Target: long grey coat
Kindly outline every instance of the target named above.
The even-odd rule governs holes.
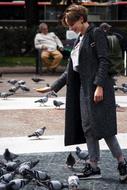
[[[72,61],[69,62],[66,70],[60,77],[52,86],[52,89],[57,92],[67,83],[66,105],[65,118],[65,145],[71,145],[83,143],[85,142],[85,139],[81,123],[80,102],[80,86],[82,83],[85,100],[85,105],[87,112],[88,117],[83,119],[86,121],[86,126],[89,124],[92,130],[92,134],[98,139],[115,135],[117,133],[116,116],[115,98],[114,95],[113,82],[112,78],[108,74],[108,68],[110,62],[108,58],[108,48],[107,41],[105,37],[103,32],[97,29],[94,35],[94,42],[91,37],[91,33],[94,27],[90,26],[87,31],[87,32],[82,41],[79,52],[79,67],[78,72],[73,71]],[[104,100],[97,104],[94,103],[93,99],[95,90],[97,85],[102,86],[104,90]]]

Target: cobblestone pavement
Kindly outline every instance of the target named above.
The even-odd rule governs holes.
[[[76,164],[73,169],[70,169],[66,167],[66,160],[69,153],[67,152],[60,152],[58,153],[45,153],[27,154],[23,154],[19,155],[18,159],[23,162],[24,161],[31,161],[40,160],[40,161],[34,168],[34,170],[46,171],[51,178],[51,180],[58,180],[63,183],[66,184],[68,183],[68,177],[71,176],[75,173],[80,171],[83,167],[83,163],[80,163],[82,162]],[[79,188],[78,190],[126,190],[127,188],[127,184],[120,184],[119,181],[119,177],[117,169],[117,165],[112,158],[112,156],[110,152],[105,150],[106,151],[101,151],[101,158],[100,166],[102,174],[102,178],[100,179],[84,180],[80,180],[79,185],[80,183]],[[35,181],[31,182],[22,189],[26,190],[45,190],[47,189],[42,186],[38,186]],[[75,152],[72,152],[72,155],[76,158],[74,159],[78,160],[75,154]],[[127,156],[127,150],[124,151],[126,158]]]

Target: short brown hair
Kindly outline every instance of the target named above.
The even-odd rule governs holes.
[[[69,8],[68,6],[64,12],[62,20],[62,24],[65,26],[69,26],[68,25],[66,21],[67,20],[68,22],[73,24],[74,23],[80,19],[82,17],[85,23],[87,20],[88,11],[86,7],[79,5],[73,4],[69,6]]]

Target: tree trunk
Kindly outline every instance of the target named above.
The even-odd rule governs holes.
[[[38,0],[25,0],[26,10],[26,18],[27,26],[28,28],[32,28],[34,26],[38,25],[39,21],[38,20],[38,9],[37,4]]]

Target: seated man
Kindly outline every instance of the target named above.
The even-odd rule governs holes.
[[[37,33],[34,40],[35,48],[38,49],[42,50],[41,53],[41,58],[44,64],[47,68],[50,71],[54,72],[59,65],[63,57],[63,55],[59,52],[63,50],[63,45],[59,38],[56,36],[54,32],[48,32],[48,28],[47,24],[43,23],[42,22],[39,26],[39,33]],[[51,56],[54,59],[50,59]],[[58,47],[59,49],[59,50],[57,49]]]

